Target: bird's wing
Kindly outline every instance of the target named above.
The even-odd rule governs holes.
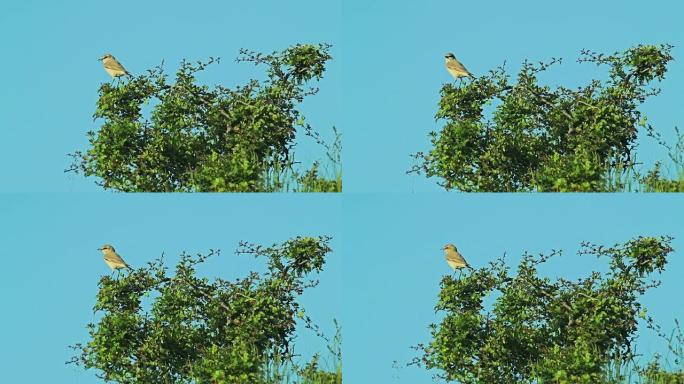
[[[128,266],[128,265],[121,257],[116,254],[110,255],[112,254],[109,254],[104,256],[105,260],[110,262],[125,265],[127,268]]]
[[[466,69],[461,63],[456,60],[452,59],[453,60],[448,60],[447,65],[448,68],[460,71],[467,71]]]
[[[463,256],[460,253],[456,252],[452,252],[448,255],[448,259],[451,259],[449,260],[462,264],[466,264],[467,266],[467,263]]]
[[[474,76],[467,70],[463,64],[456,60],[451,59],[447,64],[447,68],[455,70],[461,72],[467,73],[470,77]]]
[[[115,59],[111,59],[104,62],[104,66],[105,68],[119,71],[124,71],[122,72],[128,73],[128,71]]]

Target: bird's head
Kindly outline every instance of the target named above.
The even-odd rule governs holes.
[[[107,53],[108,54],[104,54],[100,59],[97,60],[101,61],[106,59],[113,58],[113,56],[112,55]]]
[[[445,56],[445,58],[450,59],[448,58],[455,59],[455,55],[454,54],[450,52],[451,53],[447,53]]]
[[[448,251],[446,250],[457,251],[456,246],[450,243],[445,245],[444,244],[443,250]]]
[[[105,252],[115,252],[115,250],[113,246],[106,244],[97,250],[99,250]]]

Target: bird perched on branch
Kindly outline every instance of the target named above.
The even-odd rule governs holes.
[[[103,245],[99,250],[103,253],[105,263],[114,271],[115,270],[126,268],[124,269],[133,270],[116,252],[113,246],[109,245]]]
[[[455,79],[463,77],[475,78],[465,67],[462,63],[457,60],[453,53],[447,53],[445,56],[446,66],[447,70]]]
[[[465,268],[472,269],[472,268],[458,251],[456,247],[452,244],[448,244],[443,247],[445,257],[447,262],[449,266],[455,270],[457,269],[459,270]]]
[[[107,73],[114,78],[122,76],[132,76],[119,62],[116,58],[110,54],[106,54],[98,60],[102,61],[102,62]]]

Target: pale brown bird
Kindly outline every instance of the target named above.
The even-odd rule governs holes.
[[[465,67],[462,63],[457,60],[453,53],[448,53],[445,55],[446,67],[448,72],[456,79],[462,77],[466,77],[475,78]]]
[[[102,58],[98,59],[102,62],[107,73],[114,78],[122,76],[131,76],[129,72],[120,64],[116,58],[110,54],[105,54]]]
[[[472,268],[458,251],[456,247],[452,244],[446,244],[443,248],[445,257],[447,262],[449,266],[455,270],[457,269],[461,269],[465,268],[472,269]]]
[[[105,262],[112,270],[116,270],[124,268],[126,269],[133,270],[116,252],[113,246],[109,245],[103,245],[99,250],[101,251],[104,257]]]

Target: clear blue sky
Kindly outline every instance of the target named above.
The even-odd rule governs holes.
[[[674,125],[683,126],[684,118],[680,110],[684,86],[684,30],[681,26],[684,3],[668,0],[644,1],[626,0],[554,2],[538,0],[514,1],[434,1],[398,2],[386,0],[344,0],[341,53],[343,76],[343,116],[339,123],[344,129],[345,190],[377,192],[390,191],[415,192],[437,190],[436,179],[404,174],[411,164],[410,154],[429,149],[428,132],[441,128],[443,122],[434,121],[441,85],[452,80],[444,68],[444,53],[451,51],[476,75],[482,75],[506,61],[506,67],[515,74],[525,58],[535,62],[553,57],[565,57],[565,63],[549,72],[546,78],[549,82],[576,85],[583,84],[598,73],[595,66],[575,64],[575,60],[582,48],[611,53],[637,44],[670,43],[677,47],[672,51],[675,60],[662,87],[663,93],[645,106],[650,122],[668,137],[672,137]],[[665,155],[649,154],[649,147],[639,158],[649,161]]]
[[[235,63],[240,47],[268,53],[298,43],[340,43],[340,2],[300,1],[295,3],[263,0],[232,2],[211,1],[191,4],[182,1],[146,2],[122,0],[115,4],[80,0],[66,2],[9,0],[0,4],[0,33],[3,37],[3,58],[0,63],[4,83],[0,95],[0,158],[1,170],[0,191],[101,191],[92,179],[62,173],[72,160],[65,155],[87,147],[86,131],[97,129],[102,122],[92,120],[99,84],[111,80],[97,60],[105,53],[112,53],[132,74],[138,74],[161,63],[173,74],[182,59],[204,60],[211,56],[223,58],[221,63],[208,69],[200,80],[210,85],[232,86],[246,83],[250,78],[265,79],[265,70],[248,63]],[[318,83],[320,93],[304,101],[302,108],[309,123],[329,139],[334,125],[340,128],[341,102],[340,50],[336,45],[332,51],[333,58],[323,80]],[[302,136],[296,158],[306,163],[324,157],[324,153],[307,138]]]
[[[581,84],[597,74],[594,68],[573,63],[582,47],[608,53],[641,43],[672,43],[675,57],[661,94],[644,107],[650,121],[669,139],[682,118],[680,110],[684,76],[684,31],[679,25],[683,6],[673,1],[575,1],[566,5],[542,1],[506,2],[392,2],[388,0],[294,1],[207,2],[190,5],[180,1],[154,2],[121,1],[115,10],[111,3],[15,1],[0,4],[0,32],[4,41],[0,72],[5,74],[0,100],[0,192],[97,192],[94,180],[62,173],[69,163],[66,154],[86,147],[85,132],[99,126],[92,119],[99,83],[110,80],[96,60],[105,52],[114,53],[133,74],[156,65],[163,59],[170,70],[183,58],[194,60],[221,55],[223,62],[207,71],[204,82],[231,86],[265,75],[251,65],[233,63],[240,47],[269,52],[297,43],[331,42],[333,59],[318,94],[301,106],[311,124],[328,134],[333,124],[343,132],[344,194],[340,196],[245,195],[223,196],[116,195],[106,193],[0,194],[0,243],[5,261],[0,282],[7,315],[0,318],[0,360],[6,369],[2,380],[25,381],[29,371],[32,381],[96,383],[92,373],[62,364],[71,355],[66,346],[85,339],[84,325],[93,319],[91,311],[98,277],[108,271],[95,248],[108,241],[134,266],[161,254],[177,256],[180,251],[200,252],[219,247],[225,254],[208,271],[238,275],[259,263],[231,256],[239,240],[270,244],[297,235],[331,234],[335,251],[318,288],[304,297],[315,319],[331,332],[331,318],[340,317],[344,332],[345,382],[430,383],[430,373],[414,368],[392,369],[392,361],[407,362],[414,354],[408,347],[428,340],[427,324],[436,320],[433,309],[441,277],[448,271],[441,254],[441,245],[454,241],[476,268],[506,252],[514,263],[523,251],[542,252],[560,248],[567,252],[545,272],[570,278],[600,264],[573,256],[581,240],[613,245],[637,235],[671,234],[677,251],[657,293],[644,297],[654,316],[666,328],[684,312],[671,303],[684,288],[683,195],[458,195],[435,194],[401,195],[396,192],[438,192],[437,181],[403,174],[411,165],[410,153],[428,148],[428,133],[442,125],[434,121],[440,86],[451,79],[443,67],[443,53],[453,51],[477,76],[505,62],[515,72],[523,60],[567,59],[546,78],[552,83]],[[298,157],[306,162],[323,155],[304,139]],[[646,162],[665,157],[648,144],[641,156]],[[645,335],[642,351],[658,350],[658,342]],[[386,194],[363,194],[358,192],[391,192]]]
[[[453,241],[473,267],[480,268],[505,254],[509,265],[517,265],[524,251],[536,254],[560,248],[565,253],[541,270],[545,276],[572,279],[587,275],[591,269],[606,270],[604,261],[575,255],[581,242],[587,241],[610,246],[640,235],[670,235],[675,237],[670,262],[661,278],[662,286],[647,294],[643,300],[650,313],[665,330],[671,330],[675,319],[684,320],[684,308],[677,304],[684,288],[684,225],[684,195],[535,195],[533,199],[527,194],[417,195],[380,194],[376,195],[345,195],[343,204],[344,232],[339,250],[343,259],[344,290],[342,323],[344,328],[344,381],[352,383],[430,383],[431,372],[414,367],[393,369],[392,362],[406,363],[417,355],[410,347],[430,340],[428,325],[440,318],[434,313],[441,277],[451,272],[443,257],[442,246]],[[636,348],[641,353],[665,352],[664,345],[645,330]]]
[[[451,1],[405,2],[400,6],[388,0],[356,0],[283,2],[268,0],[241,2],[206,2],[190,5],[179,1],[157,2],[119,1],[115,10],[110,3],[75,1],[64,3],[14,0],[0,4],[0,33],[5,37],[0,71],[6,74],[0,100],[0,163],[3,167],[0,191],[99,191],[93,180],[61,172],[70,164],[66,154],[86,147],[85,131],[99,127],[92,119],[99,83],[110,80],[96,60],[106,51],[116,55],[132,73],[139,73],[163,61],[172,70],[182,58],[194,60],[221,55],[223,63],[209,70],[202,80],[209,84],[240,85],[250,77],[263,78],[264,74],[250,65],[233,63],[240,47],[269,52],[300,42],[327,42],[333,44],[333,59],[324,80],[319,84],[321,92],[301,106],[312,124],[328,136],[333,125],[343,131],[345,192],[406,192],[438,190],[437,181],[403,173],[411,166],[410,153],[430,148],[427,133],[442,126],[434,120],[440,87],[451,79],[443,67],[443,54],[451,50],[478,76],[506,62],[510,71],[516,71],[524,59],[535,61],[564,56],[566,62],[547,74],[548,82],[579,85],[599,74],[592,65],[578,65],[574,61],[582,47],[608,53],[642,43],[674,43],[674,60],[660,96],[643,106],[650,120],[668,139],[673,137],[673,127],[681,124],[680,102],[684,85],[684,30],[678,26],[684,6],[672,0],[657,0],[647,4],[634,0],[591,1],[581,0],[565,4],[536,1],[455,2]],[[297,156],[305,162],[324,156],[304,138]],[[639,158],[649,163],[665,157],[649,140],[642,140],[646,144]]]
[[[87,339],[86,324],[95,320],[92,310],[97,292],[97,282],[102,275],[110,273],[97,248],[106,243],[112,244],[128,263],[135,267],[157,258],[163,251],[168,262],[175,262],[182,251],[195,253],[218,249],[222,250],[220,257],[208,261],[201,271],[204,276],[218,276],[228,279],[243,276],[250,270],[265,271],[265,261],[247,256],[236,256],[234,252],[240,240],[269,245],[299,235],[306,236],[331,235],[333,251],[322,274],[318,275],[320,285],[304,294],[302,302],[312,318],[330,336],[334,335],[333,319],[339,319],[342,290],[341,258],[338,251],[341,216],[339,197],[327,195],[205,195],[33,194],[0,194],[0,241],[3,266],[0,272],[0,287],[3,309],[0,319],[0,359],[3,369],[1,382],[100,383],[93,373],[64,363],[73,353],[67,346]],[[302,353],[325,352],[325,344],[303,328],[296,342]]]
[[[304,296],[304,304],[327,332],[332,332],[332,318],[338,318],[343,326],[345,382],[395,382],[404,383],[429,382],[430,373],[416,368],[392,369],[392,361],[406,362],[414,356],[410,346],[430,340],[427,325],[438,319],[433,310],[442,276],[450,272],[440,251],[443,243],[454,242],[474,267],[481,267],[507,252],[509,263],[516,263],[524,251],[539,253],[561,248],[566,252],[543,271],[550,276],[577,277],[602,264],[592,259],[574,256],[581,240],[610,245],[641,235],[673,235],[675,252],[662,279],[663,285],[643,299],[654,317],[668,330],[675,318],[684,319],[684,309],[671,304],[684,288],[681,276],[684,271],[684,229],[680,223],[684,212],[684,195],[596,195],[504,194],[450,195],[446,193],[416,196],[395,194],[298,195],[272,194],[224,195],[0,194],[0,239],[4,261],[0,281],[6,316],[0,317],[0,359],[5,363],[4,380],[17,381],[30,371],[36,381],[96,383],[92,373],[62,364],[72,353],[66,346],[86,339],[85,324],[94,319],[92,311],[99,276],[109,272],[96,248],[110,242],[134,267],[165,253],[172,261],[181,251],[204,252],[211,248],[224,250],[222,257],[209,262],[203,273],[231,278],[264,265],[249,258],[234,257],[233,252],[240,239],[268,245],[298,235],[332,234],[334,251],[320,280],[321,285]],[[647,332],[638,350],[646,353],[662,349],[662,345]],[[322,346],[302,333],[303,350],[313,351]],[[42,371],[34,370],[36,360],[41,363]]]

